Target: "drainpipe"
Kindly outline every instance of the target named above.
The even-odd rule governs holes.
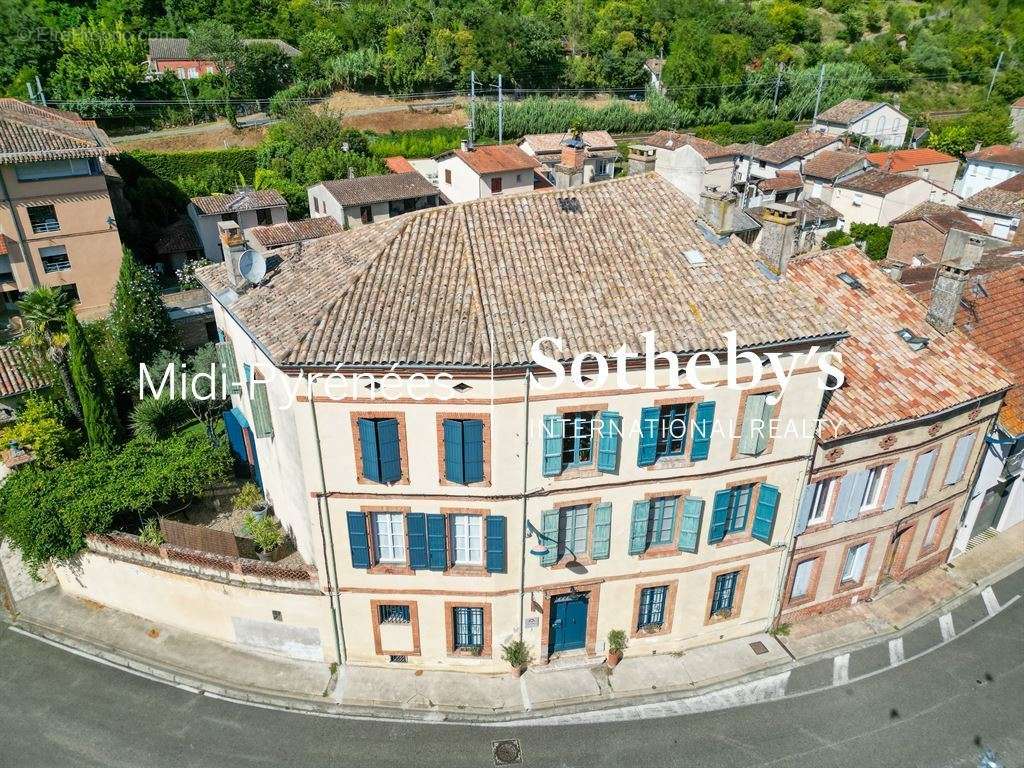
[[[34,285],[38,285],[39,281],[33,264],[30,250],[28,246],[26,235],[22,227],[17,210],[10,195],[1,169],[0,172],[0,191],[3,195],[3,198],[9,209],[16,229],[19,243],[19,248],[22,254],[29,277]]]
[[[526,543],[528,532],[528,516],[527,500],[529,457],[530,407],[530,380],[533,366],[528,366],[525,376],[524,425],[523,452],[522,508],[522,534],[520,540],[521,549],[520,556],[519,614],[519,629],[518,636],[519,640],[523,640],[524,628],[525,568],[526,560]]]
[[[787,586],[787,577],[794,558],[796,546],[796,538],[795,529],[803,491],[801,489],[801,495],[797,497],[796,516],[785,546],[786,551],[781,561],[781,571],[778,578],[779,589],[773,590],[773,607],[769,614],[772,618],[770,627],[773,629],[779,625],[784,600],[783,599]],[[817,437],[814,438],[810,453],[807,457],[803,486],[804,490],[808,485],[813,471],[814,460],[819,444]]]
[[[337,568],[329,508],[325,509],[327,500],[326,482],[313,389],[310,385],[308,391],[309,401],[321,488],[317,496],[318,517],[324,556],[324,566],[327,579],[328,594],[335,640],[336,651],[340,665],[346,663],[346,650],[338,589]]]

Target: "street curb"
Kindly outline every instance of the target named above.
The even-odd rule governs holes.
[[[660,691],[656,694],[642,693],[597,698],[566,705],[527,709],[481,710],[456,709],[413,710],[377,705],[356,706],[335,704],[320,698],[295,696],[260,688],[241,689],[221,680],[197,677],[184,670],[153,665],[145,660],[90,640],[86,640],[22,616],[8,628],[13,631],[90,660],[193,693],[236,703],[288,712],[336,718],[436,724],[491,725],[499,726],[509,722],[522,723],[526,721],[542,724],[548,718],[585,713],[595,713],[640,705],[666,703],[695,698],[734,689],[738,691],[753,684],[836,655],[883,643],[937,618],[980,593],[984,588],[1002,580],[1024,567],[1024,557],[972,583],[971,587],[935,607],[926,614],[891,632],[765,668],[759,671],[696,688],[677,687]]]

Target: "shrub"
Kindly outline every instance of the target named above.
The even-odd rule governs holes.
[[[233,505],[235,509],[242,509],[251,510],[258,504],[263,501],[263,495],[259,488],[252,482],[246,482],[233,499]]]
[[[620,629],[614,629],[608,632],[607,641],[608,651],[617,654],[621,654],[626,646],[627,642],[627,637],[625,631]]]
[[[822,240],[822,247],[825,249],[840,247],[852,244],[854,241],[849,235],[840,229],[829,231]]]
[[[871,224],[850,224],[850,235],[854,241],[865,241],[865,253],[873,260],[881,260],[886,257],[892,234],[892,227],[882,227]]]
[[[17,442],[21,447],[31,450],[35,456],[35,467],[50,468],[76,455],[81,443],[81,433],[68,427],[69,415],[53,400],[37,395],[30,395],[24,402],[16,423],[1,432],[4,447],[10,442]]]
[[[142,543],[154,546],[159,546],[165,543],[166,539],[161,530],[157,518],[150,518],[141,529],[139,535],[139,539]]]
[[[266,553],[270,552],[277,548],[283,540],[284,536],[278,521],[274,518],[268,516],[259,518],[250,513],[244,517],[244,526],[249,533],[259,551]]]
[[[123,177],[127,185],[132,185],[139,178],[150,176],[175,185],[178,178],[199,177],[209,166],[220,168],[233,179],[238,179],[240,175],[247,179],[253,177],[256,167],[257,150],[253,148],[241,148],[237,147],[218,150],[206,150],[186,152],[156,152],[144,150],[133,150],[122,153],[111,161]]]
[[[383,158],[398,155],[411,158],[433,157],[448,150],[457,148],[466,135],[464,128],[437,128],[407,131],[370,137],[369,152],[376,157]]]
[[[520,668],[529,664],[533,660],[528,646],[523,640],[515,639],[502,647],[502,658],[514,668]]]
[[[187,419],[189,414],[182,400],[165,396],[157,398],[144,398],[137,403],[132,412],[130,419],[130,425],[135,436],[140,439],[154,442],[168,438]]]

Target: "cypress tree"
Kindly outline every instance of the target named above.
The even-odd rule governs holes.
[[[176,333],[161,297],[161,292],[154,273],[135,258],[131,251],[125,249],[112,304],[109,321],[112,334],[123,349],[134,366],[150,363],[160,350],[176,348]]]
[[[112,400],[108,395],[91,347],[73,310],[68,310],[66,318],[69,360],[71,377],[81,405],[83,423],[91,450],[110,450],[116,443],[119,430]]]

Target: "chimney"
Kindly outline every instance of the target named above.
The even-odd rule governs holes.
[[[940,333],[946,334],[953,330],[957,313],[959,309],[970,271],[977,265],[981,258],[984,243],[981,238],[953,229],[948,237],[943,261],[939,266],[932,289],[932,295],[926,319]],[[958,233],[966,237],[953,237]]]
[[[246,245],[239,224],[232,220],[218,222],[218,235],[225,263],[227,265],[232,285],[237,290],[242,288],[248,284],[239,271],[239,259],[246,249]]]
[[[462,139],[460,143],[460,147],[461,151],[467,151],[471,148],[469,140]]]
[[[627,173],[631,176],[651,172],[655,170],[656,157],[656,148],[646,145],[630,145],[629,148]]]
[[[355,179],[356,177],[356,172],[354,168],[355,167],[349,166],[347,170],[347,173],[348,179]]]
[[[775,274],[784,275],[788,266],[788,262],[795,252],[798,210],[792,206],[777,204],[765,206],[762,216],[762,227],[758,249],[763,261]]]
[[[700,216],[717,235],[732,233],[734,216],[738,209],[738,203],[736,195],[731,192],[719,192],[717,187],[711,186],[700,193]]]
[[[899,261],[887,261],[882,268],[882,271],[886,273],[889,278],[898,283],[901,281],[904,269],[906,268],[907,264]]]
[[[578,130],[572,137],[564,142],[562,147],[560,161],[554,168],[555,183],[556,189],[568,189],[582,185],[584,180],[584,163],[586,155],[585,145]]]

